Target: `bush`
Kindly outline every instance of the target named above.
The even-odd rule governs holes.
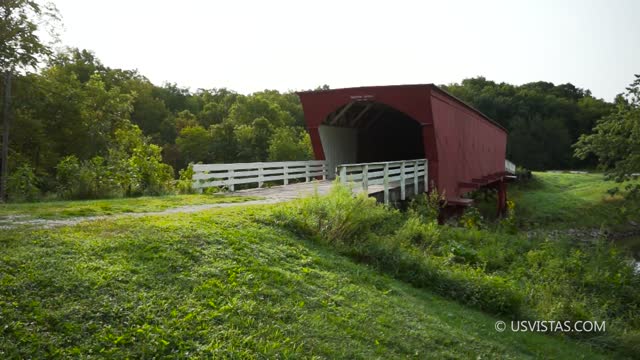
[[[193,168],[193,163],[190,163],[186,168],[179,170],[179,177],[176,183],[176,188],[179,193],[184,194],[191,194],[196,192],[193,188],[193,177],[194,173]]]
[[[314,196],[302,199],[294,203],[292,208],[285,210],[286,206],[281,207],[284,211],[277,212],[277,217],[286,221],[292,221],[297,229],[308,234],[318,235],[326,242],[334,244],[353,244],[363,240],[370,232],[383,225],[385,221],[396,216],[398,212],[377,205],[375,199],[369,198],[364,194],[354,197],[352,194],[351,189],[336,182],[327,196],[321,196],[316,193]]]
[[[161,148],[153,144],[144,144],[133,149],[133,153],[128,161],[134,172],[136,172],[139,179],[136,190],[140,193],[147,195],[159,195],[169,193],[172,189],[173,171],[172,167],[162,162],[161,153]]]
[[[518,181],[525,182],[531,179],[533,176],[531,171],[525,168],[519,166],[516,168],[516,172],[515,175]]]
[[[440,239],[441,230],[437,223],[437,221],[433,220],[426,223],[424,222],[418,217],[410,214],[408,218],[396,232],[395,237],[399,242],[406,242],[411,244],[429,249],[438,243]]]
[[[120,144],[110,149],[106,158],[98,156],[86,161],[81,161],[73,155],[65,157],[56,165],[57,192],[60,197],[68,199],[82,199],[142,195],[156,195],[168,193],[173,190],[173,169],[169,165],[162,163],[160,147],[142,142],[134,132],[132,137],[125,133],[121,134]],[[127,145],[134,148],[127,149]]]
[[[419,217],[424,222],[429,222],[437,220],[443,207],[446,206],[444,195],[440,194],[432,183],[432,191],[428,193],[422,193],[417,196],[410,202],[409,209],[409,213]]]
[[[56,170],[57,192],[60,197],[65,198],[73,198],[79,193],[80,183],[80,167],[81,169],[80,160],[74,155],[64,157],[57,165]]]
[[[498,228],[503,231],[508,233],[513,234],[517,233],[518,227],[516,216],[515,206],[515,202],[511,200],[507,200],[507,211],[504,217],[500,220],[498,224]]]
[[[56,167],[57,171],[56,177],[58,185],[57,187],[59,197],[70,199],[80,199],[99,198],[121,196],[124,194],[121,188],[123,181],[116,176],[104,158],[98,156],[86,161],[81,162],[74,156],[67,156],[60,161]]]
[[[23,164],[13,171],[9,176],[7,180],[7,193],[10,201],[36,201],[40,194],[40,190],[38,186],[38,179],[32,167],[28,164]]]
[[[480,212],[476,207],[470,206],[464,210],[464,212],[460,218],[459,221],[462,226],[468,229],[478,228],[479,229],[484,227],[484,220]]]

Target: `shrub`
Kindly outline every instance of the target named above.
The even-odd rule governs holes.
[[[193,177],[194,173],[193,168],[193,163],[190,163],[186,168],[179,170],[179,177],[176,183],[176,188],[179,193],[184,194],[191,194],[195,192],[193,188]]]
[[[519,166],[516,168],[516,172],[515,175],[518,181],[525,182],[530,180],[533,176],[531,171],[525,168]]]
[[[58,195],[64,198],[73,198],[78,192],[80,184],[80,169],[81,167],[80,162],[74,154],[63,158],[56,166],[56,173],[57,189]]]
[[[418,217],[424,222],[430,222],[438,219],[441,211],[444,206],[446,206],[444,195],[439,193],[432,184],[432,191],[428,193],[422,193],[417,196],[410,202],[409,209],[409,213]]]
[[[106,162],[104,158],[97,156],[90,160],[81,162],[74,156],[67,156],[60,161],[56,167],[57,171],[56,177],[58,185],[57,187],[59,196],[70,199],[83,199],[119,196],[123,195],[121,179],[114,175],[114,171]]]
[[[32,167],[28,164],[23,164],[13,171],[9,176],[7,180],[7,193],[10,201],[33,201],[37,199],[40,194],[40,191],[38,185],[38,179]]]
[[[162,162],[161,149],[159,146],[152,144],[144,144],[134,149],[129,161],[132,167],[139,175],[138,191],[147,195],[156,195],[165,194],[172,190],[173,171],[172,167]]]
[[[350,188],[336,182],[327,196],[316,195],[294,202],[293,207],[287,211],[278,213],[279,219],[292,218],[297,229],[307,233],[318,235],[325,241],[329,243],[346,244],[353,244],[365,238],[374,229],[383,225],[385,221],[397,215],[397,211],[388,209],[377,205],[375,199],[369,198],[363,194],[354,197]]]
[[[484,227],[484,220],[480,212],[476,207],[470,206],[464,210],[463,214],[459,220],[460,225],[468,229],[478,228],[479,229]]]
[[[87,161],[80,161],[74,155],[63,158],[56,166],[57,193],[60,197],[80,199],[139,195],[143,194],[156,195],[168,193],[172,190],[173,170],[169,165],[162,163],[161,159],[160,148],[156,145],[140,142],[132,149],[126,150],[124,145],[110,149],[106,158],[97,156]],[[126,135],[120,140],[125,144]]]
[[[79,173],[79,186],[76,195],[77,198],[98,198],[122,196],[123,194],[120,184],[103,157],[97,156],[90,160],[82,162]]]
[[[511,200],[507,200],[507,211],[504,217],[500,220],[498,224],[498,228],[505,232],[512,234],[517,233],[518,229],[515,208],[515,203]]]
[[[440,228],[435,220],[425,223],[418,217],[414,215],[409,215],[408,218],[397,231],[394,237],[398,242],[410,244],[423,247],[424,248],[429,249],[437,244],[439,240],[441,232]]]

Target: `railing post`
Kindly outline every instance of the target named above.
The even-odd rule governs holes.
[[[310,176],[310,167],[308,163],[305,166],[305,181],[308,182],[309,182]]]
[[[389,205],[389,185],[388,181],[389,163],[387,162],[384,167],[383,183],[384,193],[384,201],[385,205]]]
[[[364,191],[368,194],[368,164],[365,164],[363,167],[363,171],[362,176],[363,174],[362,181],[362,186]]]
[[[322,172],[322,180],[326,180],[327,172],[328,171],[327,168],[326,162],[323,162],[321,166]]]
[[[405,200],[406,195],[405,190],[405,163],[406,162],[402,161],[400,171],[400,176],[401,196],[401,200]]]
[[[341,183],[346,184],[347,182],[347,171],[346,166],[342,165],[342,166],[340,169],[340,173],[339,178],[340,176],[340,181]]]
[[[234,192],[235,188],[233,181],[234,179],[234,170],[232,169],[229,170],[228,180],[229,184],[229,188],[231,192]]]
[[[417,159],[414,164],[414,177],[413,181],[414,195],[417,195],[419,192],[418,173],[419,171],[419,162]]]
[[[288,185],[288,166],[286,165],[283,166],[284,180],[284,185]]]
[[[258,169],[258,187],[260,188],[262,187],[264,182],[263,180],[264,174],[263,175],[264,168],[263,166],[259,166]]]
[[[428,164],[426,158],[423,163],[424,169],[424,186],[425,192],[428,192]]]

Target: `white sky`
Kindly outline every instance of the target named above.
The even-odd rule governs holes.
[[[332,88],[371,85],[384,85],[414,83],[449,83],[480,75],[492,80],[518,84],[541,80],[562,83],[570,82],[579,87],[591,89],[595,96],[611,100],[627,86],[640,71],[640,0],[569,1],[558,0],[516,1],[403,1],[397,0],[375,1],[299,1],[111,0],[54,0],[63,17],[62,44],[94,51],[106,66],[137,70],[158,85],[168,81],[190,89],[225,87],[244,93],[266,89],[299,90],[329,84]]]

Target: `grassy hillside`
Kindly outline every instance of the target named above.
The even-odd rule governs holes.
[[[509,185],[508,193],[509,199],[515,202],[519,224],[528,228],[597,228],[603,227],[615,228],[628,226],[630,221],[640,222],[640,212],[634,211],[634,206],[630,204],[619,194],[614,196],[607,194],[607,190],[617,187],[623,190],[625,185],[611,181],[605,181],[602,174],[581,174],[534,172],[531,181]],[[495,215],[495,202],[486,202],[481,205],[483,212],[491,217]]]
[[[197,213],[95,222],[48,230],[0,230],[0,358],[25,358],[93,356],[114,357],[305,358],[518,358],[601,358],[587,346],[564,338],[529,333],[495,332],[495,318],[398,281],[337,255],[329,248],[314,244],[266,221],[271,208],[263,206],[211,210]]]

